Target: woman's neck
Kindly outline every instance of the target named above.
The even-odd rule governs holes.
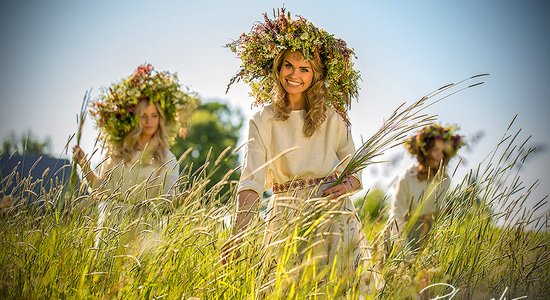
[[[290,105],[291,110],[301,110],[305,108],[305,98],[303,93],[299,93],[301,94],[287,94],[289,102],[289,107]]]

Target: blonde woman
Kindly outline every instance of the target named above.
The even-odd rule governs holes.
[[[168,149],[178,131],[185,134],[189,117],[196,104],[196,99],[182,91],[175,76],[167,72],[155,72],[150,64],[140,66],[131,76],[113,84],[92,103],[92,114],[96,119],[98,127],[107,149],[106,155],[100,166],[100,170],[98,174],[91,168],[87,156],[79,146],[73,146],[73,158],[81,167],[93,196],[100,199],[100,209],[99,228],[103,225],[106,219],[116,211],[120,217],[138,218],[146,210],[154,214],[158,213],[155,204],[164,201],[174,188],[179,175],[179,166],[173,153]]]
[[[295,258],[295,264],[315,264],[320,273],[332,270],[351,281],[360,271],[359,285],[364,293],[371,287],[380,286],[381,281],[372,270],[366,238],[352,202],[348,196],[361,188],[361,174],[349,174],[341,184],[334,184],[335,179],[341,172],[355,149],[351,135],[347,113],[351,98],[357,95],[358,72],[354,70],[352,61],[353,51],[345,46],[345,42],[330,35],[301,17],[295,20],[286,15],[283,8],[273,20],[265,16],[265,22],[255,26],[249,33],[228,46],[239,55],[242,61],[242,68],[231,82],[241,79],[251,84],[255,103],[264,107],[250,119],[248,142],[237,193],[237,206],[232,238],[224,248],[223,257],[226,261],[231,258],[228,248],[242,242],[239,238],[248,226],[258,210],[259,196],[269,188],[274,192],[268,204],[264,246],[275,257],[280,256],[276,245],[283,245],[291,238],[292,232],[298,231],[300,241],[309,241],[297,247],[306,253]],[[316,222],[320,224],[313,231],[308,233],[307,226]]]
[[[99,174],[95,173],[90,167],[83,150],[78,146],[73,147],[74,159],[79,163],[92,190],[100,189],[111,194],[117,193],[122,195],[130,193],[131,198],[144,200],[153,197],[168,193],[175,183],[179,174],[179,167],[173,153],[169,150],[163,113],[156,104],[144,99],[139,102],[135,109],[136,116],[139,120],[138,126],[129,133],[123,140],[122,147],[109,149],[105,160],[101,165]]]

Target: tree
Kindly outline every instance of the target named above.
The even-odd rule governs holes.
[[[226,173],[237,167],[239,163],[237,155],[232,154],[232,150],[236,147],[240,134],[244,118],[241,111],[230,107],[225,103],[214,101],[199,105],[194,113],[191,122],[191,126],[185,140],[178,139],[176,143],[171,149],[174,154],[178,158],[189,149],[192,149],[182,162],[181,169],[191,167],[191,173],[198,177],[197,170],[202,169],[199,173],[211,179],[206,188],[210,188],[222,180]],[[216,161],[228,146],[232,149],[225,154],[218,165],[214,165]],[[241,171],[236,171],[228,178],[231,180],[238,180]],[[221,196],[229,190],[229,185],[224,185],[221,192]],[[228,197],[223,197],[222,201],[227,201]],[[206,168],[201,169],[205,164],[208,164]]]
[[[354,200],[358,214],[362,222],[371,222],[376,219],[380,217],[382,212],[386,209],[386,192],[379,187],[375,187],[368,191],[364,196],[356,198]]]
[[[2,154],[10,155],[16,153],[21,155],[28,154],[34,154],[38,155],[51,154],[51,140],[48,136],[43,140],[39,139],[29,130],[18,136],[13,132],[11,132],[9,137],[4,140],[2,144]]]

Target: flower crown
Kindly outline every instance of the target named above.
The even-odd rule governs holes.
[[[252,89],[250,95],[255,98],[253,105],[260,106],[270,103],[272,99],[271,94],[274,84],[274,79],[271,75],[274,59],[282,50],[300,51],[307,61],[318,55],[325,66],[325,85],[328,93],[326,103],[342,115],[348,123],[347,110],[351,104],[351,98],[358,98],[358,81],[360,77],[359,72],[353,69],[354,50],[347,47],[346,42],[333,36],[322,29],[318,28],[301,16],[294,20],[290,18],[290,13],[285,14],[285,9],[281,7],[274,15],[274,19],[270,19],[264,12],[264,23],[258,23],[253,26],[250,33],[241,35],[237,40],[225,45],[241,59],[242,63],[239,71],[232,78],[227,87],[227,91],[232,84],[241,80],[250,85]]]
[[[176,75],[168,72],[156,72],[151,64],[145,64],[139,66],[134,73],[118,82],[114,82],[108,89],[103,89],[97,99],[91,102],[91,113],[94,118],[99,129],[103,140],[110,146],[121,147],[125,136],[138,126],[140,118],[133,113],[139,101],[146,99],[151,103],[157,103],[164,114],[169,143],[172,144],[179,129],[188,126],[192,112],[198,103],[198,99],[194,93],[182,91]]]
[[[418,156],[421,152],[424,156],[428,156],[428,147],[433,140],[442,140],[445,144],[444,150],[448,158],[455,156],[458,150],[465,145],[463,136],[456,134],[457,128],[456,126],[450,126],[444,127],[436,124],[423,127],[416,135],[410,137],[404,142],[404,146],[411,155]]]

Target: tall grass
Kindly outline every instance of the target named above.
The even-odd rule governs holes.
[[[2,209],[0,213],[0,297],[4,299],[37,298],[58,298],[191,299],[278,299],[282,298],[305,299],[360,298],[399,299],[448,294],[452,285],[456,290],[456,298],[477,299],[499,298],[505,292],[508,299],[526,295],[530,298],[549,298],[550,285],[548,279],[550,268],[549,253],[548,211],[540,211],[547,206],[546,197],[532,209],[526,209],[525,202],[538,184],[526,185],[521,180],[519,171],[530,151],[519,138],[519,134],[507,131],[500,142],[484,161],[466,175],[448,195],[449,213],[438,219],[420,253],[413,253],[397,242],[394,250],[384,258],[381,252],[383,220],[365,217],[362,221],[369,237],[379,236],[371,241],[372,249],[385,281],[384,289],[362,296],[352,278],[340,277],[331,268],[320,270],[310,263],[305,236],[316,226],[338,213],[335,202],[317,203],[315,214],[298,213],[288,228],[291,237],[283,242],[271,256],[262,243],[265,222],[258,216],[245,233],[231,260],[225,266],[220,259],[220,248],[232,233],[225,220],[233,211],[230,201],[223,199],[234,195],[236,183],[225,179],[210,188],[206,188],[216,165],[224,157],[210,157],[202,168],[191,174],[190,168],[183,169],[174,194],[145,200],[135,205],[124,205],[120,195],[104,196],[111,215],[98,227],[99,209],[97,192],[85,193],[85,186],[68,193],[61,185],[42,192],[31,205],[19,200],[16,206]],[[31,178],[22,180],[23,190],[32,188]],[[74,204],[63,208],[57,204],[68,200]],[[434,286],[421,293],[421,289],[435,283],[449,284]],[[221,186],[228,186],[230,193],[222,194]],[[236,154],[229,148],[222,156]],[[301,256],[303,263],[295,263],[296,256]]]
[[[462,180],[446,197],[447,213],[438,218],[422,250],[413,256],[405,247],[393,253],[386,262],[384,273],[389,285],[394,287],[383,294],[387,297],[419,294],[422,280],[426,280],[430,283],[446,283],[425,291],[425,295],[444,295],[454,292],[467,299],[489,299],[504,296],[508,299],[527,296],[528,298],[545,299],[550,296],[550,283],[547,278],[550,273],[549,247],[550,237],[548,220],[549,212],[542,209],[547,205],[547,195],[529,210],[526,206],[526,201],[539,182],[526,186],[521,178],[520,171],[526,158],[534,150],[525,148],[527,139],[523,141],[517,141],[521,130],[511,133],[513,120],[503,137],[496,147],[476,169],[470,170]]]

